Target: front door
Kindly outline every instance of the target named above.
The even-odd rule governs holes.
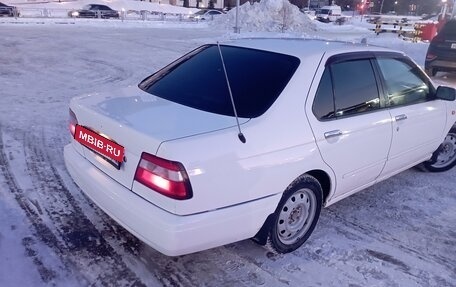
[[[384,58],[378,58],[377,62],[383,78],[384,86],[387,98],[387,103],[393,124],[393,139],[386,166],[382,173],[382,177],[386,177],[399,171],[414,165],[429,158],[432,152],[436,150],[443,139],[446,120],[445,104],[440,100],[434,100],[434,90],[423,73],[412,63],[404,59]]]

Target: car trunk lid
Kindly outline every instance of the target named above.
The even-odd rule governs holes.
[[[144,92],[137,87],[129,87],[118,91],[114,94],[110,93],[93,94],[73,99],[70,106],[78,120],[78,124],[110,140],[123,147],[125,151],[124,161],[118,167],[98,152],[88,148],[83,149],[83,155],[98,168],[124,186],[131,190],[136,169],[142,153],[156,154],[161,142],[183,138],[232,127],[236,124],[235,118],[202,111],[169,101]],[[241,124],[249,119],[240,119]],[[169,160],[179,161],[179,159],[170,158]]]

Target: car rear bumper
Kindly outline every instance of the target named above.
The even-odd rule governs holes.
[[[442,70],[456,70],[456,61],[440,60],[435,60],[431,61],[426,61],[425,64],[425,68],[427,69],[434,68]]]
[[[150,203],[116,182],[94,166],[77,152],[71,144],[64,147],[64,156],[67,169],[75,182],[89,198],[93,201],[106,213],[121,225],[144,242],[165,255],[174,256],[191,253],[253,237],[261,227],[269,214],[273,213],[280,199],[280,194],[221,209],[185,216],[181,216],[170,213]]]

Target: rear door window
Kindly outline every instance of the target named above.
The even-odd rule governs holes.
[[[141,82],[138,87],[151,94],[190,107],[209,112],[223,115],[234,116],[233,109],[226,79],[222,64],[220,53],[216,45],[205,45],[188,54]],[[281,93],[295,72],[300,62],[298,58],[287,55],[246,48],[227,46],[220,46],[238,115],[245,118],[253,118],[262,115],[275,101]]]
[[[321,120],[327,120],[333,118],[335,115],[334,110],[334,101],[333,88],[330,71],[327,67],[324,72],[324,73],[318,87],[315,100],[312,109],[317,118]]]
[[[334,88],[335,107],[336,117],[345,116],[367,112],[369,112],[380,108],[380,99],[377,84],[372,66],[369,59],[363,59],[338,63],[331,65],[331,69]]]
[[[329,120],[334,118],[351,116],[377,110],[381,107],[380,102],[380,98],[376,80],[372,65],[371,60],[367,59],[360,59],[338,62],[327,66],[320,82],[312,108],[315,115],[319,120]]]
[[[450,39],[448,40],[456,40],[456,21],[454,20],[446,23],[441,32],[445,37],[449,37]]]

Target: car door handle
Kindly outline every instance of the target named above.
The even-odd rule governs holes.
[[[334,131],[325,132],[324,135],[326,139],[333,137],[336,137],[342,135],[342,131],[338,130],[332,130]]]
[[[395,116],[395,120],[398,121],[404,120],[408,118],[407,117],[405,114],[403,114]]]

